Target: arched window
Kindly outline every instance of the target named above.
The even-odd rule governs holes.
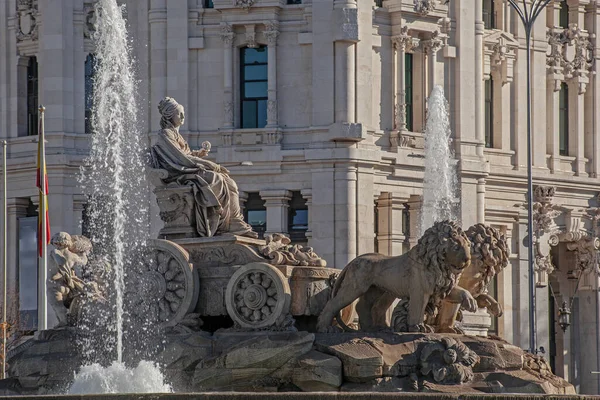
[[[27,135],[38,135],[38,106],[39,102],[38,93],[38,65],[36,57],[30,57],[28,62],[27,73]]]
[[[560,89],[559,96],[559,154],[562,156],[567,156],[569,153],[569,115],[568,92],[568,85],[563,82]]]
[[[256,48],[241,48],[241,128],[264,128],[267,123],[268,78],[268,49],[264,45]]]
[[[85,66],[85,133],[91,133],[92,131],[91,119],[93,103],[93,86],[94,76],[96,68],[97,59],[94,54],[90,54],[86,57]]]

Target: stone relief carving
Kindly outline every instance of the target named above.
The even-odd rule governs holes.
[[[503,84],[513,81],[514,75],[514,65],[516,60],[519,44],[510,33],[501,31],[493,30],[484,32],[484,73],[494,74],[494,79],[501,79]]]
[[[55,312],[58,322],[58,326],[77,325],[79,310],[85,300],[98,301],[105,301],[105,279],[109,269],[108,265],[97,259],[89,263],[88,256],[92,250],[92,245],[89,239],[80,235],[70,235],[65,232],[59,232],[53,236],[50,242],[55,248],[49,253],[49,259],[47,291],[49,302]]]
[[[38,40],[38,25],[37,20],[38,4],[37,0],[17,0],[17,26],[16,33],[18,42],[26,40]]]
[[[247,11],[254,5],[255,1],[256,0],[234,0],[234,5],[237,7],[245,9]]]
[[[420,41],[418,38],[412,37],[409,33],[409,27],[405,24],[401,29],[400,34],[392,37],[392,42],[397,50],[399,50],[407,52],[411,52],[419,46]]]
[[[552,75],[555,82],[555,91],[559,90],[562,81],[572,79],[578,84],[579,90],[579,95],[585,93],[594,61],[594,47],[587,32],[577,26],[577,24],[571,24],[565,30],[549,29],[547,33],[549,48],[549,54],[547,54],[547,64],[549,72]]]
[[[540,287],[544,287],[548,285],[548,275],[552,273],[555,267],[552,261],[550,252],[552,247],[559,244],[558,228],[554,220],[561,214],[562,210],[552,203],[556,188],[553,186],[540,186],[534,187],[533,222],[533,235],[536,276],[536,284]]]
[[[426,15],[435,10],[435,0],[414,0],[414,11],[423,16]]]
[[[278,34],[279,36],[279,25],[277,21],[267,21],[265,24],[265,30],[263,33],[267,40],[268,46],[272,46],[276,45]]]
[[[226,46],[232,46],[233,44],[233,40],[235,36],[235,34],[231,25],[227,23],[221,23],[220,28],[220,34],[221,38]]]
[[[444,47],[446,43],[446,39],[445,35],[442,35],[439,30],[435,30],[432,34],[430,39],[423,42],[424,51],[429,54],[434,54]]]
[[[246,25],[246,30],[245,35],[247,47],[252,48],[257,48],[258,46],[257,42],[256,41],[256,37],[255,26],[253,25]]]
[[[229,124],[233,124],[233,102],[231,101],[224,101],[223,105],[224,115],[225,121],[229,123]]]
[[[419,358],[420,374],[426,377],[432,377],[435,382],[448,385],[455,384],[462,384],[472,381],[474,376],[472,368],[479,362],[479,356],[460,341],[449,337],[444,337],[438,340],[430,340],[422,350]]]
[[[92,36],[95,31],[96,15],[95,8],[93,4],[84,4],[84,18],[85,18],[83,27],[84,33],[84,37],[90,39]]]
[[[406,105],[405,100],[406,94],[405,90],[401,90],[397,96],[397,103],[395,106],[395,122],[397,130],[406,130]]]
[[[259,246],[259,252],[269,260],[270,264],[275,265],[306,266],[326,267],[326,261],[321,258],[315,253],[311,247],[304,247],[300,245],[291,245],[291,240],[286,235],[276,233],[265,235],[266,246]]]

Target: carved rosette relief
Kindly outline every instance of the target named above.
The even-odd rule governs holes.
[[[555,91],[559,90],[560,86],[563,81],[573,80],[578,84],[579,94],[585,93],[589,79],[589,75],[592,71],[594,60],[594,48],[588,33],[577,26],[577,24],[570,24],[569,27],[563,30],[549,29],[547,33],[549,48],[549,52],[547,55],[547,61],[548,71],[555,83]]]
[[[435,0],[414,0],[414,11],[421,15],[427,15],[431,12],[435,10]]]
[[[16,28],[17,41],[32,40],[38,40],[38,26],[36,16],[37,16],[38,8],[37,0],[18,0],[17,3],[17,30]]]

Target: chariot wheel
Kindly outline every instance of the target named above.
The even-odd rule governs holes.
[[[198,301],[199,291],[199,283],[198,274],[189,261],[189,255],[186,250],[174,243],[166,240],[153,239],[149,241],[143,267],[136,278],[129,294],[133,314],[144,320],[154,322],[166,327],[173,326],[182,321],[185,315],[193,311]]]
[[[231,277],[227,285],[225,302],[228,314],[236,324],[245,329],[258,329],[270,327],[276,323],[280,317],[284,317],[290,312],[291,294],[287,278],[278,270],[269,264],[260,262],[256,262],[239,267]]]

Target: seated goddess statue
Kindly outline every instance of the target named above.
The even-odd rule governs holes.
[[[203,159],[208,153],[208,149],[191,150],[185,140],[179,132],[179,128],[184,122],[184,108],[172,98],[166,97],[157,105],[161,115],[161,129],[158,135],[158,141],[152,148],[152,163],[154,168],[166,170],[169,176],[163,182],[168,183],[175,182],[181,185],[187,185],[192,187],[194,196],[194,209],[196,216],[196,229],[199,237],[210,237],[226,233],[256,238],[258,236],[244,220],[240,210],[238,189],[234,180],[230,177],[227,169],[215,163]]]

